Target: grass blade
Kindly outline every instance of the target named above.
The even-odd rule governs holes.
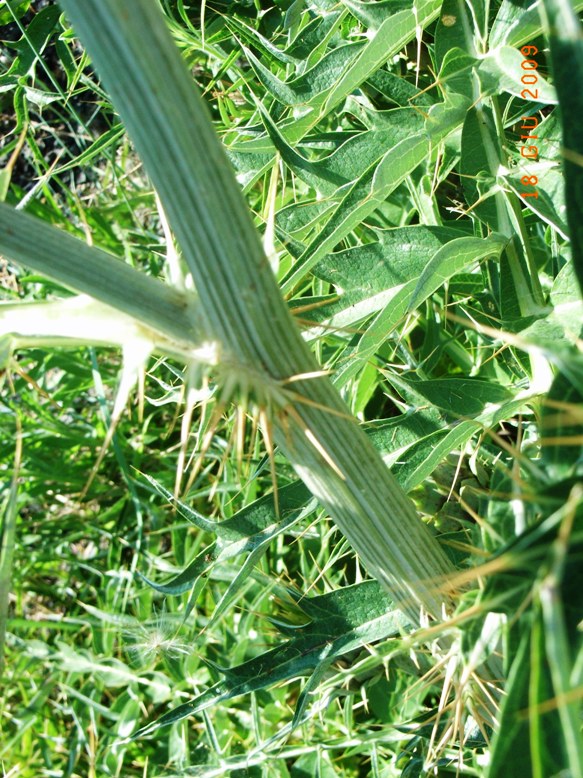
[[[15,542],[18,493],[18,479],[22,457],[22,441],[20,423],[16,416],[16,438],[13,473],[10,487],[2,514],[0,526],[0,679],[4,676],[4,655],[9,599]]]

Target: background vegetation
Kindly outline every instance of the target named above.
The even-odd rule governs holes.
[[[163,348],[151,357],[129,324],[72,295],[67,284],[28,269],[49,244],[13,211],[2,210],[0,342],[2,349],[0,634],[4,654],[0,758],[6,776],[262,776],[583,775],[579,717],[583,670],[580,633],[582,416],[580,182],[581,139],[578,124],[583,58],[572,9],[554,0],[543,8],[507,2],[296,0],[217,2],[162,2],[167,26],[204,98],[251,211],[279,286],[306,341],[456,569],[456,610],[447,623],[413,623],[376,581],[273,443],[262,398],[220,393],[226,382]],[[59,5],[29,1],[0,5],[3,154],[0,199],[180,290],[191,285],[152,185],[114,106]],[[16,262],[8,241],[8,225],[29,240],[30,263]],[[537,117],[536,139],[524,139],[524,115]]]

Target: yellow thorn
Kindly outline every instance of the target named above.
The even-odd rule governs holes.
[[[312,444],[338,476],[345,482],[346,478],[337,465],[332,459],[310,429],[306,428],[304,430],[305,435]]]
[[[276,517],[280,519],[278,492],[276,467],[275,466],[275,461],[273,441],[271,435],[271,424],[265,408],[259,410],[259,418],[267,451],[269,457],[271,474],[273,486],[274,504]]]

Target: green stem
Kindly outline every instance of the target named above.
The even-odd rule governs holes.
[[[275,386],[287,388],[286,380],[319,370],[286,307],[221,144],[217,138],[205,106],[166,29],[158,4],[145,0],[61,0],[92,57],[156,188],[194,280],[207,322],[226,362],[236,372],[239,366],[245,377],[255,376],[257,393],[264,396]],[[369,571],[387,586],[413,622],[418,623],[422,611],[441,619],[443,606],[452,604],[439,588],[454,569],[434,537],[417,515],[413,506],[326,377],[298,380],[289,386],[295,394],[286,405],[279,404],[274,419],[276,440],[299,474],[356,549]]]
[[[195,331],[198,346],[204,338],[204,326],[198,310],[198,303],[195,296],[175,289],[140,272],[106,252],[88,245],[63,231],[52,228],[40,220],[0,203],[0,251],[7,257],[23,265],[34,269],[68,287],[92,297],[134,318],[146,327],[177,343],[191,346]],[[100,332],[95,332],[97,342]]]

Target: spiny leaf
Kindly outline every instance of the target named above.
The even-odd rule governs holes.
[[[255,73],[256,77],[274,98],[284,105],[289,106],[306,106],[325,92],[331,89],[347,69],[351,67],[365,44],[359,43],[351,43],[334,49],[329,52],[311,69],[297,78],[285,83],[279,79],[257,59],[251,51],[245,49],[246,56]]]
[[[333,249],[336,244],[350,232],[381,204],[392,191],[427,157],[430,143],[424,134],[418,134],[401,141],[387,151],[380,162],[369,169],[350,187],[319,234],[311,242],[297,261],[282,283],[283,290],[289,292],[299,283],[319,260]]]
[[[307,61],[324,48],[334,30],[343,18],[346,12],[330,10],[326,13],[315,17],[311,22],[301,29],[301,33],[295,37],[295,38],[285,51],[288,55],[300,61]]]
[[[350,135],[342,145],[327,157],[316,161],[311,161],[302,156],[288,144],[266,111],[262,111],[262,117],[273,143],[283,160],[294,173],[322,195],[333,195],[343,186],[356,180],[385,154],[387,149],[422,129],[423,123],[421,115],[412,108],[396,109],[390,112],[390,121],[381,129]]]
[[[409,41],[415,38],[417,31],[429,24],[437,15],[440,5],[440,0],[419,0],[413,6],[389,15],[382,23],[371,39],[361,52],[353,67],[348,70],[344,76],[334,87],[326,99],[324,115],[328,112],[356,88],[366,81],[369,76],[376,71],[401,49]]]
[[[499,254],[504,243],[492,235],[486,241],[468,237],[454,238],[437,249],[431,258],[425,260],[423,269],[414,262],[410,263],[407,273],[401,277],[401,284],[389,288],[372,298],[375,308],[370,305],[370,299],[356,305],[351,311],[354,320],[381,307],[377,315],[343,357],[342,365],[335,375],[335,384],[343,385],[358,372],[363,362],[370,359],[403,318],[437,290],[446,281],[458,272],[471,266],[475,261],[491,254]],[[417,235],[427,246],[431,245],[430,237],[445,236],[444,228],[410,228],[412,237],[418,229]],[[339,316],[329,319],[336,326],[346,326],[346,321]],[[401,261],[405,268],[407,254],[403,254]],[[420,276],[409,278],[408,273],[414,274],[416,269]],[[362,276],[366,281],[368,274],[361,271]],[[358,264],[353,270],[358,277]],[[379,273],[380,268],[378,264],[375,271]],[[424,255],[416,252],[419,259]],[[368,265],[371,270],[376,266]],[[396,231],[397,235],[404,234]]]
[[[408,0],[378,0],[374,3],[362,2],[359,0],[342,0],[343,5],[368,29],[376,31],[389,18],[397,12],[409,8],[409,4]]]
[[[413,292],[409,305],[409,310],[414,310],[425,299],[457,272],[470,267],[473,263],[492,256],[498,257],[508,241],[496,235],[491,235],[485,240],[476,238],[466,237],[454,239],[438,250],[422,273]]]
[[[391,601],[375,581],[368,581],[313,598],[302,597],[298,603],[304,613],[311,619],[306,625],[294,628],[292,639],[234,668],[217,668],[225,677],[190,702],[181,705],[135,733],[134,738],[143,737],[161,726],[172,724],[220,702],[296,677],[310,675],[323,662],[328,664],[365,643],[372,643],[398,633],[403,621],[392,608]]]
[[[278,490],[280,519],[275,514],[272,494],[262,497],[240,511],[231,518],[221,522],[210,521],[176,498],[164,487],[148,475],[147,480],[167,499],[176,507],[179,513],[202,530],[213,533],[217,537],[215,541],[201,552],[180,574],[166,584],[157,584],[142,575],[143,580],[156,591],[170,595],[179,595],[189,590],[198,578],[217,564],[242,554],[259,550],[263,553],[273,539],[310,514],[317,505],[302,482],[297,481]],[[237,579],[238,588],[253,567],[246,566],[244,575]]]
[[[491,49],[503,44],[516,47],[531,43],[540,36],[543,30],[543,24],[541,18],[541,0],[531,0],[520,5],[510,0],[503,0],[490,31],[489,41]],[[575,11],[579,12],[583,7],[583,0],[574,0],[571,5]]]
[[[430,380],[408,380],[402,377],[401,381],[408,383],[413,389],[432,403],[432,405],[456,416],[473,417],[483,412],[487,405],[493,404],[498,405],[506,401],[512,396],[512,392],[507,388],[484,380],[464,378],[434,378]]]

